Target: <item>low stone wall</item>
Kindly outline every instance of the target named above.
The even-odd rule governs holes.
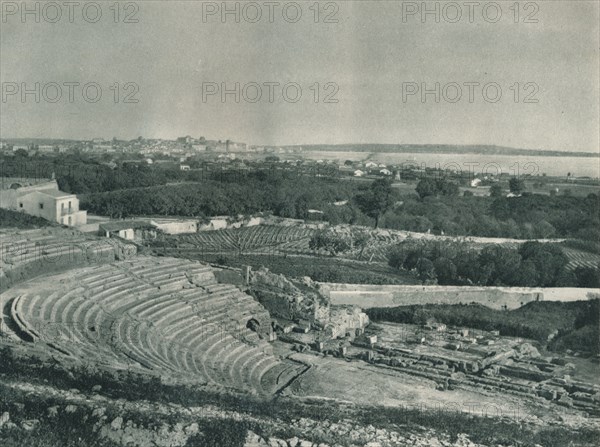
[[[516,309],[529,302],[545,300],[550,301],[567,301],[584,300],[589,298],[588,294],[600,293],[600,289],[562,288],[526,288],[492,287],[446,286],[361,285],[353,284],[319,283],[321,292],[329,297],[332,305],[356,305],[364,308],[432,304],[461,304],[478,303],[494,309]]]
[[[161,230],[168,234],[177,234],[196,233],[198,230],[198,222],[195,220],[177,220],[155,219],[150,222]]]

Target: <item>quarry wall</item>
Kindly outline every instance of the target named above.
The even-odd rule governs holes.
[[[314,283],[309,279],[305,281],[293,281],[282,275],[274,274],[263,268],[250,273],[250,289],[259,302],[274,316],[291,320],[300,318],[324,324],[330,320],[329,304],[326,299],[315,287]]]
[[[589,299],[588,294],[600,294],[600,289],[564,288],[526,288],[492,287],[448,286],[414,286],[392,285],[371,285],[324,283],[319,283],[321,293],[329,297],[332,305],[356,305],[363,308],[431,304],[459,304],[478,303],[494,309],[516,309],[531,301],[572,301]]]

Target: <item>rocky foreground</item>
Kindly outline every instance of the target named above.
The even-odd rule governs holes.
[[[71,424],[85,425],[94,436],[107,443],[98,445],[174,447],[183,446],[236,445],[250,447],[303,447],[364,446],[375,447],[398,446],[413,446],[432,447],[439,446],[480,447],[485,445],[471,442],[465,433],[453,438],[426,428],[417,426],[398,426],[396,430],[378,428],[372,425],[362,426],[350,420],[332,421],[301,418],[286,421],[258,416],[242,412],[223,410],[211,405],[191,407],[145,401],[134,402],[121,399],[111,399],[102,395],[100,386],[93,387],[96,392],[86,396],[76,389],[61,390],[48,386],[14,383],[2,383],[13,394],[22,396],[22,401],[9,403],[10,411],[4,411],[0,417],[0,437],[8,435],[8,439],[25,439],[51,426],[57,432],[65,429],[59,426],[69,420]],[[232,434],[225,424],[222,443],[211,444],[208,433],[203,433],[203,428],[221,422],[229,423]],[[37,405],[32,418],[32,405],[37,399],[63,403],[50,406]],[[238,442],[230,443],[228,438],[238,438]],[[242,429],[244,433],[239,433],[240,427],[252,427],[252,429]]]

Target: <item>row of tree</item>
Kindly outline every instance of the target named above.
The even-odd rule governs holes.
[[[360,259],[365,249],[373,239],[367,231],[357,228],[352,228],[347,231],[342,231],[330,228],[321,230],[314,233],[309,241],[309,248],[316,251],[323,250],[327,252],[332,256],[351,251],[358,250]]]
[[[597,195],[591,194],[586,197],[577,197],[534,195],[524,195],[520,197],[470,197],[448,196],[429,196],[422,199],[414,196],[405,195],[401,198],[402,206],[393,208],[383,215],[380,222],[381,227],[420,232],[428,232],[457,236],[477,236],[525,239],[562,237],[583,239],[590,241],[600,241],[600,201]]]
[[[254,172],[243,177],[233,174],[229,176],[218,174],[218,178],[209,176],[201,182],[180,183],[157,186],[125,189],[101,193],[85,194],[81,196],[81,207],[93,213],[119,218],[144,215],[166,215],[196,217],[248,214],[263,212],[272,212],[276,215],[289,218],[308,219],[311,209],[322,210],[342,198],[351,197],[356,186],[348,182],[334,182],[318,177],[298,176],[282,171]]]
[[[415,271],[422,283],[449,285],[512,286],[541,287],[600,287],[599,269],[580,267],[572,271],[567,269],[568,260],[559,245],[550,243],[541,243],[534,241],[525,242],[517,249],[500,245],[488,245],[479,251],[471,243],[424,240],[408,240],[394,246],[389,253],[389,265],[398,270]]]

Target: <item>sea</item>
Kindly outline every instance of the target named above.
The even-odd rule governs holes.
[[[303,157],[313,159],[336,160],[342,164],[345,160],[362,161],[370,161],[388,165],[414,166],[416,168],[440,168],[446,170],[464,171],[479,174],[507,174],[512,176],[533,175],[544,175],[558,177],[588,177],[596,179],[600,178],[600,157],[540,156],[515,156],[468,154],[435,154],[413,153],[378,153],[335,151],[303,151]]]

